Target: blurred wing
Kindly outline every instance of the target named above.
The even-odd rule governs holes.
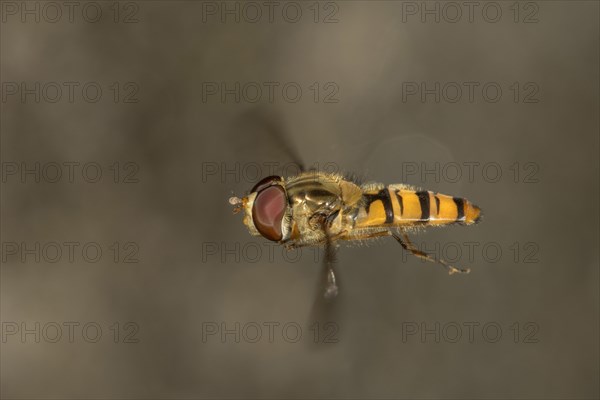
[[[296,148],[287,134],[280,117],[263,107],[257,107],[245,112],[234,121],[230,134],[232,138],[231,143],[235,143],[233,150],[237,160],[241,162],[252,162],[262,165],[274,165],[274,173],[280,175],[287,175],[301,172],[305,170],[304,164]],[[295,168],[291,168],[290,164],[294,164]]]
[[[316,345],[327,345],[335,342],[329,341],[325,331],[332,329],[338,330],[341,322],[341,309],[343,302],[344,290],[340,288],[339,276],[335,268],[336,262],[335,245],[330,238],[326,230],[326,238],[322,263],[319,275],[313,302],[308,323],[314,331],[320,334],[314,338],[320,338],[320,340],[313,340],[311,344]]]

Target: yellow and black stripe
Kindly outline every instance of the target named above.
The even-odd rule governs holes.
[[[476,206],[466,199],[441,194],[428,191],[422,191],[392,185],[363,195],[363,205],[359,211],[356,219],[355,228],[360,228],[386,225],[393,226],[444,225],[456,223],[470,225],[478,222],[482,211]]]

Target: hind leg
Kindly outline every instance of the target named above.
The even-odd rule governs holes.
[[[401,245],[404,249],[410,252],[415,256],[428,261],[440,264],[449,271],[447,272],[451,275],[455,273],[462,273],[466,274],[470,272],[469,268],[463,269],[457,268],[448,264],[447,262],[441,259],[437,259],[418,249],[410,240],[408,236],[405,232],[401,230],[401,236],[393,232],[391,234]]]

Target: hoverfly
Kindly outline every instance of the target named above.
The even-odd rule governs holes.
[[[441,264],[450,273],[468,273],[469,269],[456,268],[441,259],[437,259],[419,250],[409,239],[408,232],[416,227],[437,226],[454,224],[469,225],[477,223],[481,216],[481,209],[466,199],[422,190],[403,184],[386,185],[378,183],[359,184],[338,174],[313,171],[307,171],[291,177],[269,176],[258,182],[245,197],[239,198],[234,196],[229,199],[229,203],[234,206],[234,214],[243,211],[244,215],[243,221],[252,236],[260,236],[283,245],[290,249],[306,246],[325,246],[326,283],[324,297],[329,298],[335,297],[339,291],[333,264],[333,244],[338,241],[360,241],[389,236],[393,237],[405,250],[420,258]]]
[[[247,136],[255,143],[270,144],[274,146],[298,167],[299,173],[289,177],[269,176],[259,181],[246,196],[228,198],[234,213],[244,212],[243,221],[251,235],[263,237],[292,249],[307,246],[324,246],[322,294],[327,301],[335,298],[339,290],[335,269],[335,247],[338,242],[349,241],[357,242],[391,236],[406,250],[417,257],[440,264],[450,273],[469,273],[469,269],[457,268],[418,249],[409,239],[408,233],[422,227],[452,225],[471,225],[480,221],[481,209],[466,199],[422,190],[403,184],[360,183],[355,179],[338,174],[306,170],[296,150],[285,137],[278,117],[256,110],[252,110],[240,119]],[[255,132],[258,138],[248,133]],[[236,135],[236,143],[241,140]]]

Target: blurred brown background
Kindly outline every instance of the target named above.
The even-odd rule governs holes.
[[[79,3],[72,8],[63,2],[1,2],[2,143],[1,396],[9,398],[599,398],[598,151],[599,3],[590,1],[478,2],[471,11],[464,3],[361,1],[270,3],[171,1]],[[319,266],[313,251],[305,251],[292,263],[281,249],[249,236],[238,215],[233,216],[226,198],[250,189],[256,180],[252,167],[266,175],[266,162],[290,162],[258,126],[242,118],[258,110],[278,121],[307,164],[328,165],[386,183],[404,182],[473,200],[484,209],[485,220],[477,226],[436,229],[413,239],[418,244],[463,251],[456,264],[472,267],[470,276],[449,276],[440,268],[405,256],[395,241],[341,248],[338,255],[343,295],[334,325],[319,326],[318,343],[326,336],[338,342],[314,345],[316,328],[308,322]],[[440,174],[421,176],[422,164],[440,167]],[[460,180],[449,169],[462,165]],[[471,180],[466,165],[478,165]],[[103,176],[92,182],[99,166]],[[257,325],[263,334],[255,342]],[[295,343],[297,325],[303,330]],[[235,332],[222,335],[222,326]],[[297,87],[303,95],[294,102]],[[57,164],[63,175],[55,179]]]

